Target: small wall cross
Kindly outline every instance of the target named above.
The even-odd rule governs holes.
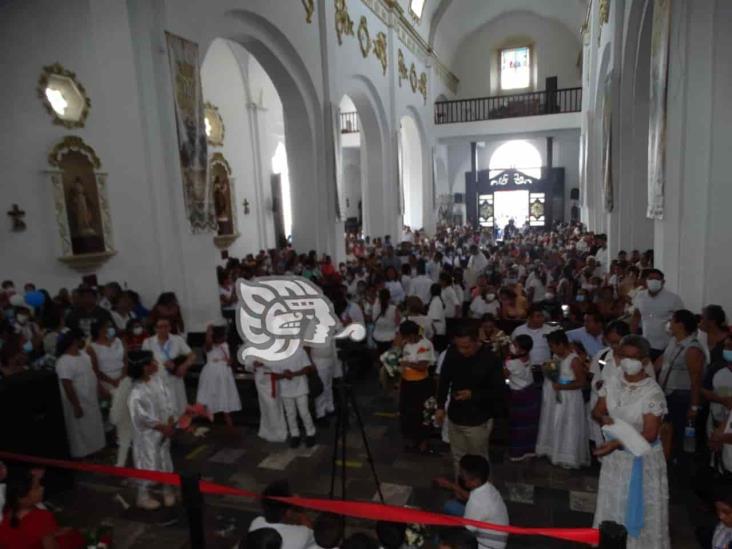
[[[12,221],[12,231],[21,231],[26,229],[26,224],[23,220],[23,218],[26,214],[26,212],[20,209],[17,204],[13,204],[11,210],[7,212],[7,215],[11,217]]]

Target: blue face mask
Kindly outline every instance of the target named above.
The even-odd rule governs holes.
[[[585,300],[585,295],[584,295],[581,294],[576,296],[576,301],[579,302],[584,302]]]
[[[724,349],[723,352],[723,357],[726,362],[731,363],[732,363],[732,350],[726,349]]]
[[[110,327],[108,328],[107,329],[107,337],[110,339],[114,339],[116,336],[116,332],[115,328],[111,327]]]
[[[26,353],[31,353],[33,350],[33,345],[31,341],[26,341],[23,346],[23,351]]]

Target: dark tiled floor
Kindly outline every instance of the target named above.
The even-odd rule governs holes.
[[[288,477],[295,492],[305,496],[327,496],[329,492],[334,426],[319,427],[318,445],[313,449],[290,450],[283,444],[267,444],[256,436],[256,417],[238,417],[240,425],[233,433],[221,425],[215,425],[203,439],[186,435],[174,447],[174,460],[178,472],[196,472],[208,480],[259,492],[271,481]],[[491,454],[494,481],[507,503],[512,524],[526,526],[591,527],[597,487],[597,467],[571,472],[554,467],[543,459],[515,464],[504,459],[505,425],[496,428]],[[189,546],[187,522],[183,508],[146,514],[134,508],[124,509],[120,498],[131,504],[134,500],[134,488],[120,479],[77,474],[74,490],[51,497],[51,503],[58,507],[62,524],[83,527],[104,523],[114,527],[115,548],[183,548]],[[360,382],[356,391],[375,465],[388,502],[439,511],[448,495],[432,488],[433,477],[452,474],[448,448],[435,441],[435,447],[443,452],[438,456],[421,456],[403,453],[395,402],[381,395],[374,380]],[[257,501],[234,497],[206,496],[205,521],[208,548],[232,548],[257,512]],[[361,435],[352,429],[347,439],[347,495],[349,499],[370,500],[377,494]],[[694,547],[691,520],[705,512],[688,490],[679,489],[675,491],[670,513],[673,547]],[[572,543],[556,542],[543,538],[512,536],[508,547],[575,547]],[[102,462],[112,463],[114,451],[110,449],[99,458]],[[367,522],[350,521],[350,528],[371,528]]]

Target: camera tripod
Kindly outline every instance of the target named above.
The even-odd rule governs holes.
[[[332,454],[331,480],[329,498],[335,499],[336,483],[338,472],[338,463],[340,450],[340,468],[341,492],[340,497],[342,501],[346,499],[347,469],[347,436],[349,428],[349,422],[350,410],[353,410],[363,443],[367,459],[380,501],[384,504],[384,499],[375,465],[366,434],[362,418],[349,376],[348,363],[347,358],[343,363],[343,375],[338,392],[338,405],[335,429],[334,442]]]

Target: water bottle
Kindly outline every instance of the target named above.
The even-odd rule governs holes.
[[[689,422],[685,428],[684,432],[684,436],[683,447],[684,452],[692,454],[695,453],[696,445],[696,437],[695,428],[692,422]]]

